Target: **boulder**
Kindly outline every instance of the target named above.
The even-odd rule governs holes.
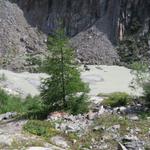
[[[51,143],[58,146],[66,149],[69,148],[68,141],[67,143],[66,139],[60,136],[54,136],[56,137],[52,137],[50,140]]]

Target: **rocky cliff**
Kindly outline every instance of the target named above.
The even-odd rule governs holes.
[[[45,50],[45,43],[46,39],[45,35],[47,35],[53,32],[59,27],[65,28],[66,34],[71,37],[73,37],[72,44],[75,47],[78,54],[78,58],[85,63],[108,64],[112,64],[118,62],[118,57],[113,45],[117,44],[118,40],[122,40],[124,35],[127,34],[137,33],[141,35],[146,34],[150,31],[150,1],[148,0],[90,0],[22,0],[0,0],[0,22],[1,20],[0,29],[0,53],[13,50],[18,51],[30,53]]]
[[[137,26],[142,27],[144,33],[147,33],[149,31],[150,21],[150,1],[148,0],[91,0],[37,0],[39,1],[33,0],[18,0],[18,5],[22,8],[27,19],[30,24],[34,26],[38,26],[44,32],[48,33],[54,30],[61,25],[65,28],[68,35],[73,36],[82,31],[85,30],[95,24],[99,30],[107,34],[107,35],[112,42],[116,42],[118,38],[118,34],[124,33],[127,30],[132,30],[131,27],[136,24]]]

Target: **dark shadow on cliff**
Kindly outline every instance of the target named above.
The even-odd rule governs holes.
[[[17,3],[19,7],[23,10],[24,14],[25,17],[27,21],[32,27],[36,27],[43,32],[47,34],[48,34],[54,31],[58,28],[60,24],[61,19],[61,23],[66,30],[66,34],[72,37],[81,32],[95,25],[97,29],[107,35],[109,39],[110,39],[112,43],[116,43],[117,35],[117,23],[119,15],[120,7],[120,0],[106,0],[105,2],[97,0],[90,1],[84,0],[63,0],[65,1],[59,0],[37,0],[39,1],[33,0],[11,0],[9,1]]]
[[[39,29],[41,31],[47,34],[49,29],[47,28],[49,28],[47,22],[49,11],[49,4],[50,6],[49,2],[51,1],[47,0],[37,0],[39,1],[33,0],[10,0],[10,1],[18,4],[18,5],[22,10],[24,14],[24,16],[29,24],[33,27],[35,27]]]
[[[66,34],[72,37],[81,32],[89,28],[94,25],[95,25],[97,29],[107,35],[110,40],[113,44],[116,44],[119,34],[119,23],[123,24],[126,32],[130,31],[131,24],[135,22],[133,22],[135,17],[138,17],[143,27],[140,29],[145,31],[145,26],[150,25],[144,21],[149,18],[150,3],[149,0],[141,1],[143,0],[134,1],[112,0],[55,0],[11,0],[9,1],[17,3],[19,7],[23,10],[25,18],[31,26],[36,27],[43,32],[47,34],[52,32],[56,30],[60,24],[60,20],[62,21],[61,23],[66,30]]]

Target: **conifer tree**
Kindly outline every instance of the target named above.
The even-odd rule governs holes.
[[[68,38],[64,34],[63,30],[58,30],[53,36],[49,36],[48,41],[48,48],[49,54],[43,64],[43,71],[50,75],[50,77],[44,80],[42,84],[42,89],[41,94],[45,104],[48,106],[51,111],[60,110],[68,110],[73,113],[81,113],[87,110],[87,98],[86,93],[87,93],[89,89],[87,85],[81,81],[80,74],[78,67],[75,61],[75,57],[73,49],[69,46]]]

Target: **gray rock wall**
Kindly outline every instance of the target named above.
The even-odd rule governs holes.
[[[97,28],[102,32],[106,33],[111,42],[116,43],[118,38],[123,31],[123,34],[131,28],[133,24],[136,24],[136,20],[141,26],[142,30],[144,33],[149,31],[150,21],[150,1],[148,0],[110,0],[37,0],[17,0],[19,6],[23,9],[28,22],[34,26],[37,26],[47,33],[54,31],[60,24],[64,26],[68,35],[73,36],[82,31],[90,27],[94,24],[96,24]]]
[[[90,27],[98,21],[101,22],[96,26],[103,32],[105,32],[112,41],[116,41],[116,31],[117,21],[119,14],[119,7],[120,0],[37,0],[39,1],[33,0],[19,0],[18,2],[19,6],[23,9],[28,22],[34,26],[38,26],[43,31],[47,33],[51,32],[58,28],[61,24],[66,30],[66,32],[69,36],[73,36],[82,31],[85,30]]]
[[[150,31],[150,4],[149,0],[90,0],[0,0],[0,57],[6,56],[8,60],[11,67],[9,68],[16,67],[19,63],[20,67],[24,66],[25,62],[24,54],[33,53],[39,53],[46,50],[46,35],[54,31],[59,27],[65,28],[67,36],[73,37],[73,45],[78,53],[78,58],[83,59],[80,61],[90,64],[92,63],[97,64],[106,64],[111,65],[118,61],[118,57],[114,49],[113,44],[117,44],[117,41],[122,39],[125,33],[131,33],[136,32],[143,35]],[[9,59],[10,55],[8,58],[6,54],[12,55],[13,59]],[[79,39],[82,39],[81,44]],[[5,65],[7,66],[7,62]],[[0,63],[1,66],[1,60]]]

